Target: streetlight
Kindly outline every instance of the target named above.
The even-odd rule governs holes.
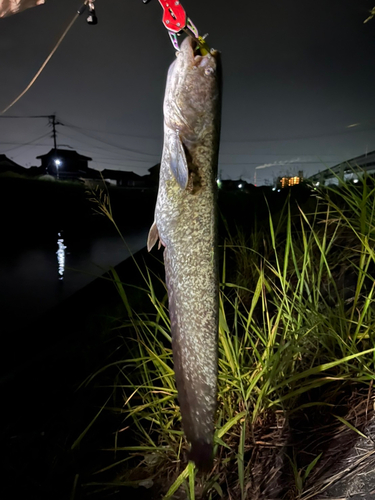
[[[59,180],[59,166],[63,165],[62,164],[62,161],[59,159],[55,159],[54,161],[56,168],[57,176],[57,180]]]

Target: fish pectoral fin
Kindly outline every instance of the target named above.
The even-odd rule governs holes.
[[[184,148],[178,131],[172,134],[171,140],[170,155],[170,167],[173,174],[175,178],[181,189],[185,190],[187,186],[188,182],[189,173],[187,160]]]
[[[159,235],[157,226],[155,221],[154,221],[149,231],[147,243],[147,249],[149,253],[159,239]],[[160,245],[159,243],[159,247],[160,249]]]

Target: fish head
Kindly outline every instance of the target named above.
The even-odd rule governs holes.
[[[181,44],[181,49],[176,54],[176,59],[169,68],[164,103],[164,114],[165,124],[170,128],[178,132],[184,139],[192,141],[201,135],[202,131],[213,124],[218,124],[217,116],[220,112],[221,72],[220,52],[212,49],[208,54],[202,55],[196,41],[188,36]]]

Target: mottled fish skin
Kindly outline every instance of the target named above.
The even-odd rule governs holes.
[[[149,233],[148,245],[149,251],[158,240],[164,247],[164,258],[171,324],[173,357],[183,428],[191,447],[189,458],[201,469],[209,468],[212,458],[212,447],[214,428],[214,417],[217,405],[217,345],[218,323],[218,296],[216,183],[220,127],[221,99],[221,72],[220,55],[216,50],[204,56],[194,54],[195,43],[189,36],[183,42],[174,62],[169,69],[164,101],[164,145],[160,173],[159,189],[155,213],[155,221]]]

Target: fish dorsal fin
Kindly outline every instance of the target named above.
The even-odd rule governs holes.
[[[178,131],[173,131],[170,138],[171,139],[170,156],[170,167],[173,174],[175,178],[181,189],[186,189],[188,182],[188,178],[189,174],[187,161],[185,151]]]
[[[149,253],[153,247],[156,243],[158,241],[159,237],[158,229],[155,221],[154,221],[149,231],[147,243],[147,249]]]

